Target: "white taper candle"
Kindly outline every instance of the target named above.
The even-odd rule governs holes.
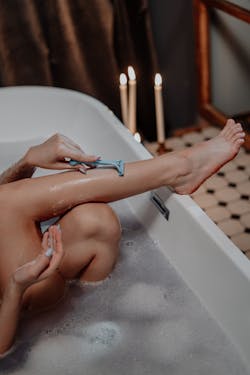
[[[155,101],[156,122],[157,128],[157,139],[158,143],[164,143],[165,141],[165,134],[164,113],[163,107],[162,88],[162,78],[161,76],[158,72],[155,76],[155,83],[154,87]]]
[[[129,87],[129,91],[128,110],[128,127],[132,134],[136,134],[136,77],[135,72],[132,66],[129,66],[128,69],[129,82],[128,83]]]
[[[127,127],[128,125],[128,106],[127,87],[127,78],[125,74],[123,73],[121,74],[120,75],[120,87],[119,85],[120,91],[120,98],[121,106],[122,118],[123,122]]]

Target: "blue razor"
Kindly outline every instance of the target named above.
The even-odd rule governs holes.
[[[124,174],[124,161],[122,160],[99,160],[91,162],[82,162],[74,160],[70,160],[69,163],[72,166],[74,166],[78,164],[85,165],[92,167],[97,167],[101,166],[109,168],[113,168],[117,170],[119,176],[123,176]]]

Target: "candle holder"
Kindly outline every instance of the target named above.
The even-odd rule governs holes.
[[[170,152],[173,150],[168,148],[167,148],[164,141],[164,143],[159,143],[158,141],[158,147],[156,151],[158,155],[162,155],[168,152]]]

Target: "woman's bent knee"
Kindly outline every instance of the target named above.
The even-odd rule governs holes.
[[[111,207],[103,203],[88,203],[77,206],[67,213],[61,220],[63,245],[65,249],[65,255],[59,269],[66,279],[77,277],[84,274],[91,275],[89,279],[93,280],[102,278],[107,276],[111,271],[118,257],[119,251],[119,243],[121,235],[121,229],[119,220]]]
[[[119,220],[117,216],[113,210],[110,206],[104,203],[92,203],[90,204],[80,205],[71,210],[71,215],[72,223],[77,233],[82,233],[85,237],[89,238],[93,237],[104,241],[119,242],[121,235],[121,228]]]
[[[25,292],[23,298],[23,309],[29,311],[40,311],[48,309],[55,305],[61,300],[65,293],[65,281],[60,274],[56,271],[53,275],[37,283],[30,286]]]

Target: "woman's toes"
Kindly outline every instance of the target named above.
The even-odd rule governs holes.
[[[234,143],[238,141],[239,140],[241,140],[241,143],[245,142],[244,141],[245,133],[243,132],[242,132],[235,134],[232,138],[232,143]]]
[[[236,126],[234,125],[236,125],[234,120],[233,119],[229,119],[226,124],[227,130],[230,131],[232,131],[230,130]]]
[[[236,139],[235,144],[239,147],[243,144],[245,140],[243,139],[245,138],[238,138],[240,139]]]
[[[245,134],[243,130],[241,129],[243,128],[235,128],[231,134],[231,138],[235,137],[233,136],[237,136],[241,137],[239,136],[244,136]]]
[[[234,128],[234,130],[233,128],[234,133],[241,132],[243,132],[243,129],[241,124],[239,123],[237,123]]]
[[[243,132],[243,130],[241,124],[238,123],[236,124],[228,130],[227,135],[224,137],[229,141],[231,141],[232,137],[233,139],[236,134],[244,133]]]
[[[227,120],[226,124],[221,133],[226,139],[229,135],[230,136],[231,131],[235,125],[235,124],[234,120],[230,119],[228,120]]]
[[[234,126],[235,125],[235,121],[233,119],[229,119],[228,122],[229,127],[230,126]]]

